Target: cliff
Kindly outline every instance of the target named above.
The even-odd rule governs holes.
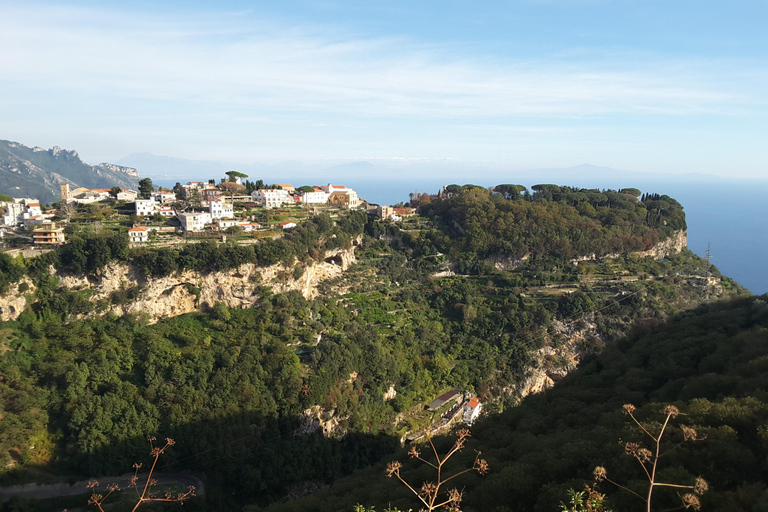
[[[276,265],[261,267],[251,264],[245,264],[233,270],[205,274],[192,271],[183,271],[170,276],[157,278],[143,278],[127,263],[111,263],[98,274],[90,276],[61,274],[59,286],[72,290],[92,290],[90,300],[94,302],[105,301],[109,303],[108,310],[120,315],[129,314],[147,314],[153,323],[160,319],[179,315],[211,307],[217,302],[222,302],[231,308],[246,308],[255,305],[258,288],[262,286],[270,287],[275,293],[284,293],[294,290],[298,291],[307,299],[317,295],[317,285],[326,280],[336,277],[355,262],[354,245],[350,248],[326,252],[325,260],[306,266],[301,276],[293,278],[293,266]],[[4,321],[16,319],[26,306],[27,302],[25,295],[32,297],[34,285],[26,279],[12,286],[8,292],[0,297],[0,318]],[[123,301],[115,300],[115,296],[129,296],[134,298]]]

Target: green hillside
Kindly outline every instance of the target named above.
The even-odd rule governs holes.
[[[513,411],[535,376],[561,376],[573,369],[575,357],[586,361],[639,325],[658,326],[662,320],[718,298],[742,295],[747,292],[689,251],[671,251],[660,259],[640,257],[622,233],[634,230],[657,240],[672,240],[684,221],[681,206],[669,198],[621,194],[622,203],[595,204],[602,210],[580,212],[568,203],[571,191],[559,199],[536,193],[509,199],[472,188],[444,202],[448,210],[430,217],[416,216],[401,223],[383,222],[361,212],[317,215],[279,238],[251,244],[205,242],[158,249],[129,248],[124,230],[79,230],[61,250],[31,260],[0,255],[0,291],[12,288],[27,296],[27,307],[16,320],[0,324],[1,412],[6,426],[0,434],[6,464],[0,474],[3,484],[119,474],[146,456],[145,433],[178,441],[164,460],[164,470],[187,469],[207,476],[206,496],[194,505],[212,510],[275,506],[287,496],[334,483],[333,498],[321,498],[324,509],[350,510],[355,501],[381,508],[399,491],[380,477],[380,469],[364,470],[371,494],[356,494],[339,479],[357,469],[394,457],[401,438],[422,433],[440,420],[440,412],[425,411],[425,403],[454,386],[481,397],[488,412]],[[319,284],[319,295],[309,300],[297,293],[273,294],[267,281],[253,293],[254,308],[231,310],[218,303],[207,311],[166,319],[150,326],[142,316],[116,317],[110,307],[132,301],[151,280],[187,271],[235,273],[239,264],[285,265],[275,280],[323,261],[326,249],[355,247],[358,263],[337,277]],[[514,268],[498,268],[488,260],[506,248],[479,249],[481,231],[455,227],[454,220],[470,218],[474,207],[499,220],[528,217],[523,230],[496,222],[488,229],[495,237],[518,236],[505,255],[523,243],[530,256]],[[95,301],[92,288],[61,288],[59,274],[86,274],[97,283],[105,265],[116,260],[131,266],[136,282]],[[558,223],[585,226],[579,248],[590,256],[574,263],[547,242]],[[493,466],[483,485],[495,482],[506,458],[501,447],[483,448]],[[581,466],[566,466],[573,481],[564,485],[580,487]],[[670,205],[662,215],[647,213],[659,199]],[[301,426],[323,420],[327,435]],[[543,485],[532,470],[524,474],[531,488]],[[530,424],[549,429],[559,422],[547,417]],[[476,425],[476,442],[486,442],[480,433],[496,419]],[[535,449],[537,433],[521,442],[525,448]],[[597,256],[618,240],[617,254]],[[196,282],[183,283],[190,294],[201,293]],[[509,438],[509,432],[496,432],[488,442]],[[597,217],[615,212],[613,225]],[[564,488],[550,495],[564,500]]]
[[[665,439],[674,447],[661,461],[659,477],[665,481],[691,485],[699,475],[709,483],[709,490],[701,498],[704,510],[756,511],[768,508],[768,328],[768,296],[718,302],[678,316],[665,323],[645,323],[624,340],[609,347],[544,394],[528,397],[522,404],[478,423],[456,467],[468,467],[479,449],[492,469],[486,477],[471,476],[456,482],[466,492],[463,511],[557,511],[559,501],[567,501],[567,489],[582,490],[585,483],[591,483],[595,466],[605,467],[610,478],[643,494],[648,485],[636,460],[625,454],[620,441],[648,441],[621,408],[629,402],[637,407],[636,416],[658,430],[667,404],[676,405],[682,414],[675,419]],[[418,505],[404,487],[385,477],[383,464],[337,482],[330,490],[305,499],[269,507],[267,511],[350,511],[357,502],[384,508],[390,504],[406,510]],[[645,510],[645,504],[636,497],[603,481],[598,488],[608,495],[608,505],[615,510]],[[681,505],[674,491],[658,490],[653,510],[668,510]],[[405,463],[405,477],[419,483],[431,474],[414,462]],[[695,428],[701,441],[684,443],[680,425]],[[408,456],[403,451],[392,458],[406,462]],[[451,439],[438,439],[438,446],[447,446]]]

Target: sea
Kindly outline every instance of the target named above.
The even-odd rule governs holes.
[[[486,187],[502,183],[518,183],[529,187],[536,183],[552,183],[589,188],[608,188],[635,187],[643,192],[666,194],[676,199],[683,205],[688,225],[688,248],[703,258],[709,249],[712,263],[725,275],[732,278],[756,295],[768,294],[768,180],[728,180],[707,176],[676,178],[660,175],[650,177],[644,176],[629,180],[625,177],[615,183],[606,178],[585,178],[565,179],[542,176],[528,183],[515,178],[501,181],[496,176],[492,182],[480,176],[469,177],[470,182]],[[345,176],[342,182],[357,191],[359,196],[372,203],[393,205],[408,202],[410,193],[437,193],[443,185],[458,182],[437,177],[426,179],[415,176],[412,180],[400,177],[376,179]],[[176,180],[160,180],[154,183],[172,187]]]

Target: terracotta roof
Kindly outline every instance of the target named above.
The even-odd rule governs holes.
[[[129,232],[137,232],[148,231],[148,228],[144,227],[134,227],[130,229],[129,228]]]
[[[480,404],[480,402],[478,398],[477,397],[473,397],[467,404],[467,406],[473,409],[479,406]]]

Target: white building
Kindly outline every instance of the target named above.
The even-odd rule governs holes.
[[[260,189],[252,192],[252,199],[258,204],[266,208],[278,208],[286,204],[293,204],[294,200],[287,191],[276,189]]]
[[[162,207],[156,212],[160,215],[164,217],[168,218],[176,216],[176,213],[174,209],[170,207]]]
[[[244,232],[251,232],[256,230],[261,229],[262,226],[258,223],[244,223],[239,225],[243,228]]]
[[[155,193],[154,198],[157,202],[163,204],[173,202],[177,199],[175,193],[167,191],[160,191]]]
[[[328,202],[329,194],[321,189],[320,187],[315,187],[315,191],[311,192],[304,192],[301,197],[301,202],[308,204],[324,204]]]
[[[130,241],[131,243],[135,243],[148,242],[150,238],[149,239],[150,230],[145,227],[134,227],[128,230]]]
[[[239,224],[240,223],[236,220],[232,219],[222,219],[217,222],[217,224],[220,230],[223,230],[234,226],[238,226]]]
[[[121,190],[117,195],[116,199],[119,201],[131,202],[135,201],[139,194],[135,191],[129,190]]]
[[[206,224],[210,224],[212,220],[210,213],[192,212],[194,213],[182,213],[177,216],[184,231],[191,231],[195,232],[203,230]]]
[[[482,409],[482,404],[477,397],[472,397],[464,406],[464,422],[470,425],[476,420],[480,413]]]
[[[294,222],[283,222],[279,224],[283,230],[288,229],[294,228],[298,225]]]
[[[343,192],[349,189],[343,185],[333,185],[330,183],[320,188],[329,194],[330,194],[334,192]]]
[[[221,201],[209,201],[209,213],[212,219],[234,218],[233,205],[225,203]]]
[[[13,198],[13,201],[0,202],[0,206],[5,212],[2,218],[3,225],[15,226],[19,224],[24,223],[30,218],[42,216],[42,211],[39,203],[36,199],[24,198]]]
[[[140,217],[146,216],[150,216],[154,215],[157,204],[153,199],[138,199],[134,201],[135,207],[135,214]]]

